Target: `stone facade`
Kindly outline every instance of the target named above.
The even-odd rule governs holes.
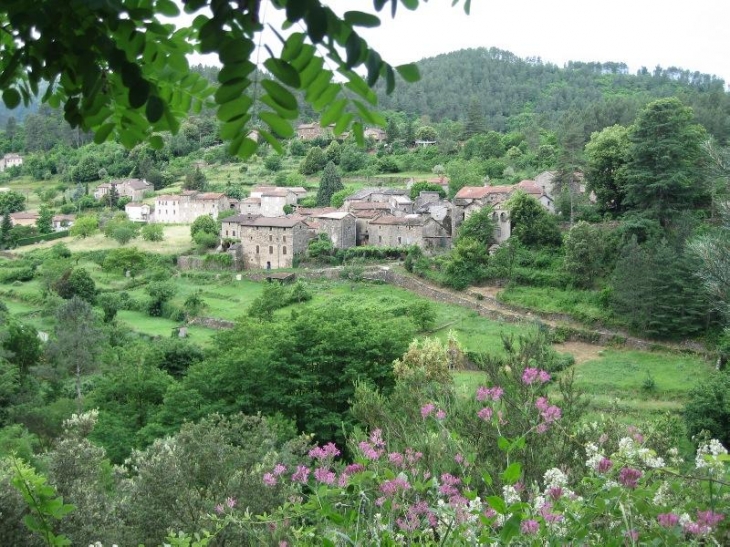
[[[425,218],[418,215],[410,215],[399,217],[391,215],[383,215],[369,222],[369,244],[375,246],[400,247],[416,245],[424,248],[423,227],[426,222]]]
[[[332,242],[334,247],[340,249],[345,249],[356,246],[357,237],[356,218],[349,212],[340,211],[338,212],[325,213],[318,216],[314,217],[313,222],[315,233],[326,233]]]
[[[293,264],[294,255],[305,252],[310,238],[310,231],[302,217],[293,217],[269,218],[261,216],[257,217],[251,217],[244,215],[225,218],[222,224],[222,237],[240,240],[240,251],[245,269],[267,269],[290,268]]]
[[[108,194],[115,185],[118,197],[126,197],[133,201],[137,202],[142,200],[145,192],[154,190],[153,185],[142,179],[118,179],[99,185],[94,192],[94,196],[97,200]]]
[[[0,159],[0,173],[6,169],[14,167],[22,166],[23,162],[23,158],[19,155],[14,153],[9,153],[4,155],[2,159]]]
[[[154,222],[170,224],[191,224],[198,217],[206,215],[216,218],[220,212],[229,209],[229,200],[223,193],[198,193],[191,190],[178,195],[158,195],[155,201]]]
[[[261,197],[249,197],[239,202],[239,213],[247,215],[261,215]]]

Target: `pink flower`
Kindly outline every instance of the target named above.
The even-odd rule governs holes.
[[[599,473],[605,473],[609,471],[613,466],[613,462],[610,459],[604,458],[598,462],[596,469]]]
[[[215,510],[217,514],[221,514],[224,512],[224,508],[222,504],[218,504],[215,506]]]
[[[480,386],[477,391],[476,396],[476,400],[480,402],[490,399],[494,401],[498,401],[500,399],[504,392],[502,388],[497,386],[496,387],[488,388]]]
[[[459,464],[460,465],[464,463],[464,457],[459,453],[457,453],[454,457],[455,462]]]
[[[375,447],[368,442],[363,441],[358,444],[361,451],[366,458],[373,461],[377,461],[383,454],[383,450],[376,449]]]
[[[717,524],[724,519],[724,514],[716,513],[710,510],[706,511],[701,511],[697,510],[697,522],[702,525],[713,527]]]
[[[236,499],[231,497],[228,497],[226,500],[226,506],[231,509],[235,507],[236,503]]]
[[[636,488],[639,480],[643,474],[642,471],[627,467],[621,469],[619,476],[619,482],[623,485],[628,488]]]
[[[633,530],[628,530],[624,532],[624,536],[628,539],[629,539],[633,542],[637,542],[639,537],[639,534],[637,530],[631,529]]]
[[[539,523],[534,520],[530,519],[522,522],[521,525],[521,532],[526,535],[532,535],[536,534],[539,530]]]
[[[561,410],[559,407],[552,405],[544,411],[541,414],[543,418],[546,423],[551,423],[561,418]]]
[[[440,409],[436,412],[435,417],[437,420],[441,420],[445,419],[446,415],[445,411],[441,409]]]
[[[402,454],[397,452],[394,452],[389,454],[388,458],[390,463],[392,463],[396,466],[400,467],[403,465],[404,461],[404,457]]]
[[[380,486],[380,489],[383,494],[389,497],[392,497],[400,491],[405,491],[410,489],[411,487],[406,479],[400,477],[396,477],[396,478],[389,480],[384,481]]]
[[[458,495],[459,491],[456,487],[461,483],[460,479],[448,473],[441,474],[441,484],[439,488],[439,492],[444,495],[452,497]]]
[[[346,475],[351,475],[365,470],[365,468],[362,464],[356,463],[348,465],[344,470],[343,473]]]
[[[295,482],[303,483],[303,484],[307,482],[310,473],[310,469],[308,467],[299,465],[296,471],[292,476],[292,480]]]
[[[493,413],[493,409],[489,407],[485,407],[480,410],[477,415],[481,419],[485,421],[490,421],[492,417]]]
[[[331,471],[327,468],[320,467],[315,469],[314,474],[316,480],[321,483],[330,485],[334,483],[336,477],[335,473]]]
[[[316,459],[321,460],[331,457],[333,458],[340,454],[340,450],[331,442],[326,445],[322,447],[317,446],[309,451],[309,456]]]
[[[421,414],[424,419],[428,417],[435,409],[435,405],[431,403],[428,403],[422,407],[421,408]]]
[[[371,432],[369,439],[373,446],[377,448],[382,448],[386,445],[382,437],[382,429],[377,428]]]
[[[547,411],[549,407],[549,402],[547,398],[545,397],[539,397],[535,403],[536,408],[541,412]]]
[[[549,428],[548,424],[543,422],[543,423],[538,424],[536,428],[536,431],[538,434],[542,434],[546,432]]]
[[[522,380],[524,384],[530,385],[538,381],[543,384],[550,380],[550,374],[543,370],[531,367],[528,367],[523,371]]]
[[[562,497],[563,491],[562,487],[557,486],[559,487],[553,487],[549,488],[547,493],[552,499],[556,500]]]
[[[286,466],[285,466],[281,464],[277,464],[274,468],[273,471],[273,475],[275,476],[279,476],[286,472]]]
[[[263,482],[266,486],[272,487],[276,485],[277,484],[277,480],[273,474],[271,473],[265,473],[262,478]]]
[[[657,516],[657,520],[660,526],[668,528],[673,527],[677,525],[679,521],[678,515],[671,513],[666,513],[664,514],[660,514]]]

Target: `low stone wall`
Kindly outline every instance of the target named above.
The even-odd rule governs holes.
[[[235,326],[235,322],[220,319],[209,317],[196,317],[188,323],[191,325],[197,325],[216,330],[229,329],[233,328]]]

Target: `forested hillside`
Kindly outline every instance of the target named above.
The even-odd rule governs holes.
[[[610,125],[631,123],[641,107],[652,99],[675,96],[694,109],[697,121],[723,143],[730,137],[730,95],[725,90],[724,81],[708,75],[675,68],[641,69],[638,74],[630,74],[625,63],[570,63],[564,68],[535,59],[522,59],[509,52],[494,48],[464,49],[417,62],[422,80],[410,85],[401,85],[389,96],[381,85],[378,95],[380,104],[386,109],[429,118],[436,122],[447,120],[464,121],[475,113],[484,116],[488,128],[500,132],[525,129],[530,126],[555,128],[568,113],[580,113],[586,124],[586,135]]]

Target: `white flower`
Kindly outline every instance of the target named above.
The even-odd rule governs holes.
[[[669,501],[669,494],[670,488],[668,482],[664,481],[657,490],[653,498],[653,502],[655,505],[662,506],[667,505]]]
[[[520,502],[520,495],[513,486],[509,485],[505,485],[503,488],[503,496],[505,503],[510,504],[516,503]]]
[[[706,468],[710,474],[717,473],[722,473],[724,470],[724,464],[719,458],[720,455],[727,455],[728,453],[727,449],[716,439],[709,440],[709,442],[699,446],[697,452],[695,462],[697,469]]]
[[[566,475],[559,469],[555,468],[551,468],[545,472],[544,476],[544,480],[546,488],[557,487],[563,487],[567,485],[568,479]]]

